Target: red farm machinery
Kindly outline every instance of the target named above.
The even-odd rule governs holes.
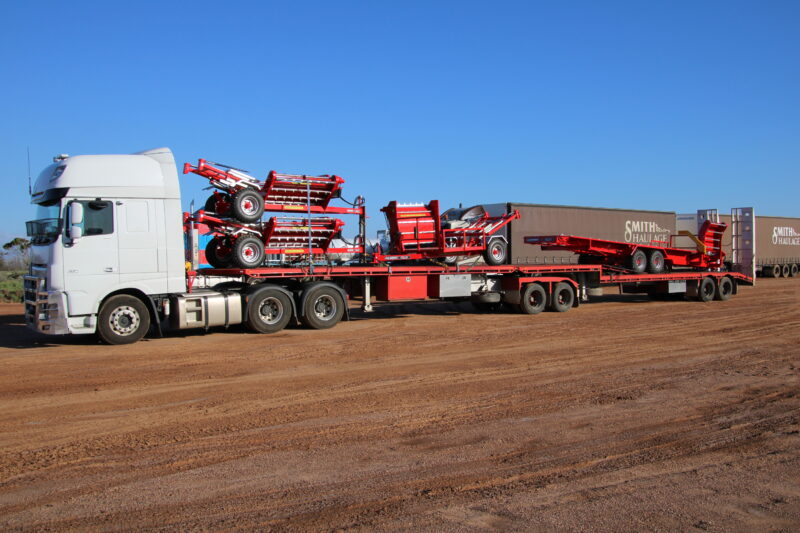
[[[271,171],[263,182],[236,168],[200,159],[196,167],[186,162],[183,174],[194,173],[207,178],[214,191],[205,203],[204,209],[185,218],[185,222],[205,224],[214,235],[206,247],[206,258],[214,268],[256,268],[262,265],[268,256],[312,258],[329,254],[365,254],[365,208],[362,196],[347,206],[330,205],[332,200],[340,199],[344,179],[335,175],[314,176],[283,174]],[[359,216],[359,236],[354,244],[342,241],[343,246],[333,246],[334,240],[339,238],[344,222],[339,219],[320,215],[354,214]],[[262,222],[264,211],[292,214],[292,216],[274,216]]]
[[[722,270],[725,254],[722,250],[722,237],[727,226],[723,223],[705,220],[697,235],[684,231],[679,232],[679,236],[689,237],[696,245],[696,249],[679,248],[668,246],[666,242],[653,242],[646,244],[622,242],[569,235],[532,236],[524,237],[527,244],[541,245],[542,250],[567,250],[578,254],[581,264],[601,264],[622,267],[636,273],[645,273],[658,274],[677,268],[689,268],[701,270]]]
[[[386,216],[390,239],[390,247],[387,253],[376,253],[373,258],[379,262],[428,259],[454,263],[458,257],[483,254],[485,262],[490,265],[499,265],[505,263],[508,253],[508,244],[504,237],[496,234],[498,230],[520,216],[518,211],[493,218],[486,212],[456,220],[448,220],[440,214],[439,203],[436,199],[426,204],[399,204],[393,201],[381,210]]]

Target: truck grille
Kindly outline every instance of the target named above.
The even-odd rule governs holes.
[[[29,326],[37,327],[37,319],[46,318],[39,316],[45,309],[48,296],[46,290],[46,279],[33,275],[27,275],[23,277],[24,293],[25,316],[26,322]]]

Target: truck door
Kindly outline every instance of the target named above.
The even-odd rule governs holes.
[[[69,238],[69,222],[65,223],[64,252],[64,277],[70,316],[91,314],[96,311],[99,300],[119,284],[119,258],[117,234],[115,230],[114,202],[109,200],[96,199],[92,200],[72,200],[67,205],[66,221],[70,221],[72,206],[78,203],[83,207],[83,221],[76,225],[81,228],[81,237],[73,240]]]
[[[159,270],[157,232],[154,200],[141,199],[126,199],[117,203],[120,270],[122,282],[133,280],[140,281],[151,278],[158,277]]]

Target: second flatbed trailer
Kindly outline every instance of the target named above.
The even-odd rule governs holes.
[[[638,274],[603,265],[547,265],[451,266],[354,265],[350,266],[323,266],[275,267],[251,269],[205,269],[189,273],[191,292],[176,297],[197,302],[181,302],[177,309],[194,309],[192,313],[170,314],[168,299],[154,304],[162,311],[162,318],[169,316],[171,327],[179,329],[230,325],[243,322],[253,331],[267,333],[278,332],[294,320],[312,329],[326,329],[349,317],[348,299],[361,299],[363,311],[371,311],[373,302],[419,301],[434,300],[471,301],[479,310],[492,311],[505,307],[524,314],[537,314],[545,310],[565,312],[587,300],[593,292],[606,286],[619,286],[622,292],[639,292],[653,295],[682,294],[701,301],[726,300],[737,293],[739,284],[752,285],[752,279],[740,273],[721,271],[678,271],[656,274]]]

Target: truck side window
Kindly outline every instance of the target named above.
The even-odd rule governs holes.
[[[114,232],[113,215],[113,203],[109,201],[94,200],[90,201],[79,201],[83,206],[84,214],[83,225],[83,235],[88,236],[110,234]]]

